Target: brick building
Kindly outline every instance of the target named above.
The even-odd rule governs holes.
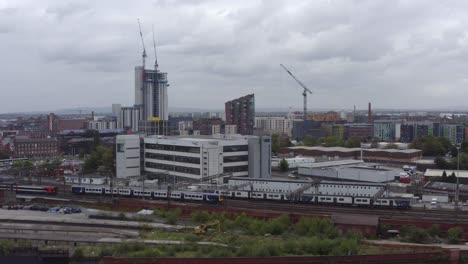
[[[59,155],[59,141],[55,138],[30,138],[18,136],[14,140],[14,158],[33,157],[53,157]]]
[[[252,135],[254,130],[255,114],[255,101],[254,94],[251,94],[244,96],[225,103],[226,123],[228,125],[237,125],[237,132],[243,135]]]
[[[221,133],[220,129],[223,124],[223,121],[219,118],[205,118],[203,119],[194,120],[193,123],[193,130],[197,130],[200,131],[200,135],[211,135],[213,134],[213,130],[215,130],[219,133]],[[219,132],[217,129],[213,129],[213,125],[214,127],[219,128]]]

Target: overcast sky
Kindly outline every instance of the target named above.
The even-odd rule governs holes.
[[[95,107],[110,106],[113,102],[131,106],[134,101],[134,66],[141,64],[141,44],[138,31],[137,18],[141,20],[148,56],[148,65],[152,66],[154,59],[152,44],[151,24],[155,24],[157,51],[161,70],[169,73],[169,105],[179,107],[222,109],[224,101],[255,92],[257,108],[275,107],[282,108],[302,108],[301,88],[278,66],[281,62],[315,93],[308,98],[309,108],[364,108],[370,100],[376,108],[466,108],[468,93],[468,1],[435,1],[421,0],[395,1],[381,0],[358,1],[344,0],[239,1],[167,0],[152,1],[80,0],[70,1],[0,0],[0,112],[43,110],[90,106]]]

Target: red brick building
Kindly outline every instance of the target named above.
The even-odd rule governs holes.
[[[14,141],[14,158],[33,157],[53,157],[59,155],[59,141],[55,138],[29,138],[17,136]]]
[[[225,103],[226,125],[236,125],[238,133],[244,135],[252,135],[254,130],[255,116],[255,101],[254,94],[251,94],[244,96]]]

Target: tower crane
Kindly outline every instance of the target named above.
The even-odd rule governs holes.
[[[143,67],[143,71],[145,68],[145,60],[147,56],[145,46],[143,37],[141,28],[140,21],[141,20],[137,19],[139,28],[139,32],[141,37],[141,39],[143,50],[142,57]]]
[[[305,124],[307,117],[307,93],[313,94],[311,93],[313,92],[309,89],[288,70],[283,64],[280,64],[281,67],[297,82],[304,90],[302,94],[303,96],[304,102],[303,106],[304,114],[304,130],[306,126]]]
[[[157,56],[156,47],[155,40],[154,27],[152,24],[153,43],[154,51],[155,58],[155,62],[154,67],[155,71],[158,71],[158,65]]]

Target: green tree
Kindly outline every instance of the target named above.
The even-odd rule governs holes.
[[[21,176],[26,175],[30,175],[32,171],[34,168],[34,166],[32,162],[28,160],[21,160],[19,161],[15,161],[12,166],[17,175],[21,177]]]
[[[460,238],[462,233],[462,228],[460,227],[453,227],[449,229],[447,233],[447,237],[450,244],[457,244],[460,242]]]
[[[79,158],[82,159],[84,158],[85,154],[84,150],[82,149],[80,149],[79,154]]]
[[[451,168],[451,164],[448,162],[447,161],[445,158],[441,157],[438,157],[434,159],[434,162],[438,170],[439,169],[449,169]]]
[[[346,140],[345,147],[350,148],[356,148],[360,147],[361,142],[363,142],[363,139],[358,137],[351,137]]]
[[[389,144],[388,144],[383,148],[388,149],[398,149],[398,146],[395,144],[391,143]]]
[[[279,166],[280,166],[281,171],[288,171],[289,167],[289,165],[287,161],[283,158],[280,162]]]
[[[447,182],[447,174],[445,170],[444,169],[441,179],[442,182]]]
[[[88,173],[95,172],[101,165],[104,170],[108,171],[115,172],[115,152],[112,147],[108,147],[98,146],[91,154],[90,156],[86,158],[83,167],[83,172]]]
[[[303,144],[306,146],[315,146],[319,143],[318,142],[317,138],[315,138],[309,135],[307,135],[303,140]]]

